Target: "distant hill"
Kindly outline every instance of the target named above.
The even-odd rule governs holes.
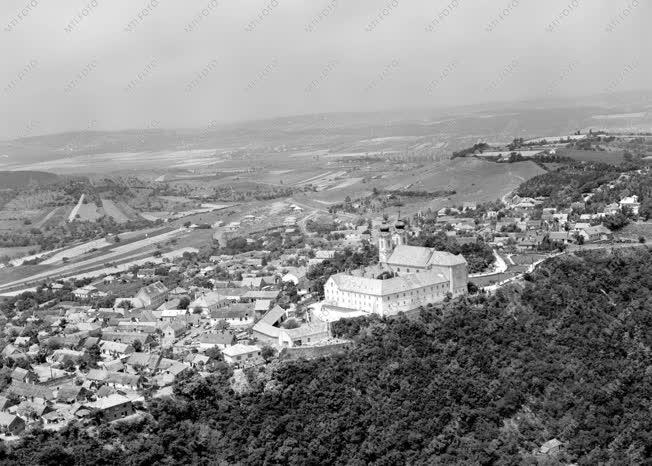
[[[17,188],[29,185],[30,184],[43,185],[55,182],[61,178],[57,175],[52,173],[35,171],[0,171],[0,189],[6,189]]]

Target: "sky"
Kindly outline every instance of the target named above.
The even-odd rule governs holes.
[[[0,5],[0,140],[73,130],[113,130],[131,128],[158,128],[207,127],[217,123],[312,113],[372,111],[399,108],[453,106],[491,102],[570,97],[650,88],[652,28],[648,26],[652,4],[646,0],[443,0],[75,0],[1,0]]]

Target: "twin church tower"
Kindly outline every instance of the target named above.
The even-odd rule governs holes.
[[[392,253],[397,246],[407,245],[407,236],[408,234],[405,223],[399,219],[394,226],[394,230],[392,233],[390,225],[383,223],[380,227],[379,241],[378,245],[379,253],[379,263],[382,265],[387,263]]]

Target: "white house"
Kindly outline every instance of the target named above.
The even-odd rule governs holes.
[[[638,215],[640,206],[640,202],[638,200],[638,196],[634,195],[629,197],[626,197],[620,200],[619,205],[620,209],[626,208],[630,210],[634,215]]]
[[[230,346],[223,349],[222,352],[225,362],[232,364],[240,364],[246,361],[253,360],[260,358],[261,352],[261,348],[256,345],[251,345],[238,344]]]

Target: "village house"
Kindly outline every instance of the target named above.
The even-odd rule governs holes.
[[[162,282],[158,281],[140,289],[133,300],[139,302],[139,307],[156,308],[162,304],[166,299],[168,295],[168,289]]]
[[[621,208],[619,204],[620,203],[613,203],[606,206],[605,207],[603,211],[606,215],[611,215],[615,214],[619,212]]]
[[[134,413],[134,411],[131,399],[125,396],[118,394],[113,394],[103,398],[101,398],[94,402],[88,403],[84,405],[89,411],[95,409],[99,410],[103,421],[108,422],[126,417]]]
[[[83,357],[85,353],[82,351],[77,351],[63,348],[54,351],[51,355],[46,358],[46,361],[52,364],[58,363],[62,363],[67,360],[71,360],[74,364],[78,364]]]
[[[211,319],[211,324],[215,325],[219,322],[226,322],[232,327],[245,327],[253,325],[255,312],[254,311],[254,307],[248,303],[237,303],[231,305],[227,308],[212,311],[210,315]]]
[[[138,270],[137,275],[138,278],[151,278],[155,277],[155,269],[151,268],[142,268]]]
[[[578,222],[573,226],[573,230],[577,232],[584,230],[592,226],[591,225],[591,224],[587,222]]]
[[[256,290],[250,290],[239,288],[230,287],[228,288],[223,288],[219,289],[219,295],[224,299],[230,302],[240,302],[246,293],[253,292]]]
[[[0,396],[0,411],[5,411],[10,407],[17,403],[14,402],[16,401],[11,400],[5,396]]]
[[[263,314],[267,312],[271,307],[271,300],[267,299],[257,299],[254,304],[254,312]]]
[[[98,294],[97,288],[94,288],[96,287],[89,285],[84,286],[84,287],[76,289],[72,292],[74,296],[80,299],[86,299],[91,297],[94,295]]]
[[[277,299],[280,294],[280,290],[249,290],[241,296],[242,300],[252,302],[261,299],[273,300]]]
[[[619,201],[619,206],[621,210],[626,209],[630,211],[635,215],[639,215],[640,203],[636,194],[632,196],[626,197]]]
[[[31,338],[27,336],[19,336],[18,338],[17,336],[13,343],[14,345],[20,347],[24,347],[29,346],[29,344],[31,340]]]
[[[7,344],[2,351],[2,356],[6,358],[14,361],[21,360],[21,359],[27,361],[28,357],[23,350],[11,344]]]
[[[18,367],[15,367],[11,374],[11,378],[12,382],[20,382],[33,384],[38,382],[38,376],[33,372],[29,370]]]
[[[539,448],[539,453],[543,455],[556,456],[560,452],[563,445],[562,442],[555,438],[548,441],[541,445],[540,450]]]
[[[142,331],[133,332],[127,331],[130,328],[120,326],[116,329],[107,327],[107,328],[102,335],[102,340],[132,345],[138,340],[142,346],[146,344],[149,335],[155,333],[155,327],[147,327]]]
[[[575,239],[572,234],[568,231],[557,231],[548,233],[548,237],[550,241],[555,242],[566,244],[573,243]]]
[[[70,383],[60,387],[56,394],[56,399],[60,402],[69,404],[73,403],[78,402],[88,401],[92,394],[92,392],[86,388],[80,385]]]
[[[26,424],[24,420],[20,417],[16,415],[5,412],[0,412],[0,431],[12,435],[18,435],[24,431]]]
[[[46,386],[35,384],[16,381],[13,380],[7,391],[16,395],[26,400],[35,401],[33,400],[42,401],[50,401],[54,399],[54,396],[52,390]]]
[[[278,339],[280,334],[280,329],[278,325],[284,321],[287,317],[286,311],[279,306],[276,306],[260,318],[259,322],[256,322],[253,328],[253,336],[261,341],[271,343],[278,343]]]
[[[131,353],[135,351],[133,347],[129,344],[102,340],[99,345],[102,356],[108,357],[112,359],[126,356]]]
[[[190,353],[184,358],[184,362],[190,364],[190,367],[201,370],[207,365],[210,360],[208,356],[197,353]]]
[[[216,347],[220,349],[223,349],[234,344],[236,341],[235,335],[233,333],[225,331],[217,333],[202,334],[196,340],[198,344],[198,351],[203,352],[211,348]]]
[[[256,345],[235,344],[222,350],[225,362],[234,365],[239,365],[246,361],[254,360],[260,357],[261,353],[261,348]]]
[[[590,242],[604,241],[608,241],[613,239],[613,233],[608,228],[603,225],[596,225],[598,226],[593,226],[583,229],[579,234],[583,237],[585,241]]]
[[[136,352],[131,354],[125,362],[125,368],[128,373],[136,374],[145,372],[145,373],[155,366],[159,356],[156,354],[140,352],[141,353]]]
[[[172,322],[165,325],[162,330],[163,331],[163,335],[161,339],[161,345],[164,347],[171,347],[177,339],[184,335],[187,331],[186,325],[180,322]]]
[[[140,379],[141,380],[140,376],[136,374],[131,374],[119,372],[108,372],[106,378],[102,381],[109,386],[116,389],[137,391],[141,385]]]
[[[124,371],[125,367],[121,359],[113,359],[115,360],[97,362],[100,367],[110,372],[119,372]]]
[[[305,323],[296,328],[291,329],[281,328],[279,330],[278,345],[285,347],[292,347],[312,344],[330,338],[330,333],[328,323],[317,321],[310,323]]]

